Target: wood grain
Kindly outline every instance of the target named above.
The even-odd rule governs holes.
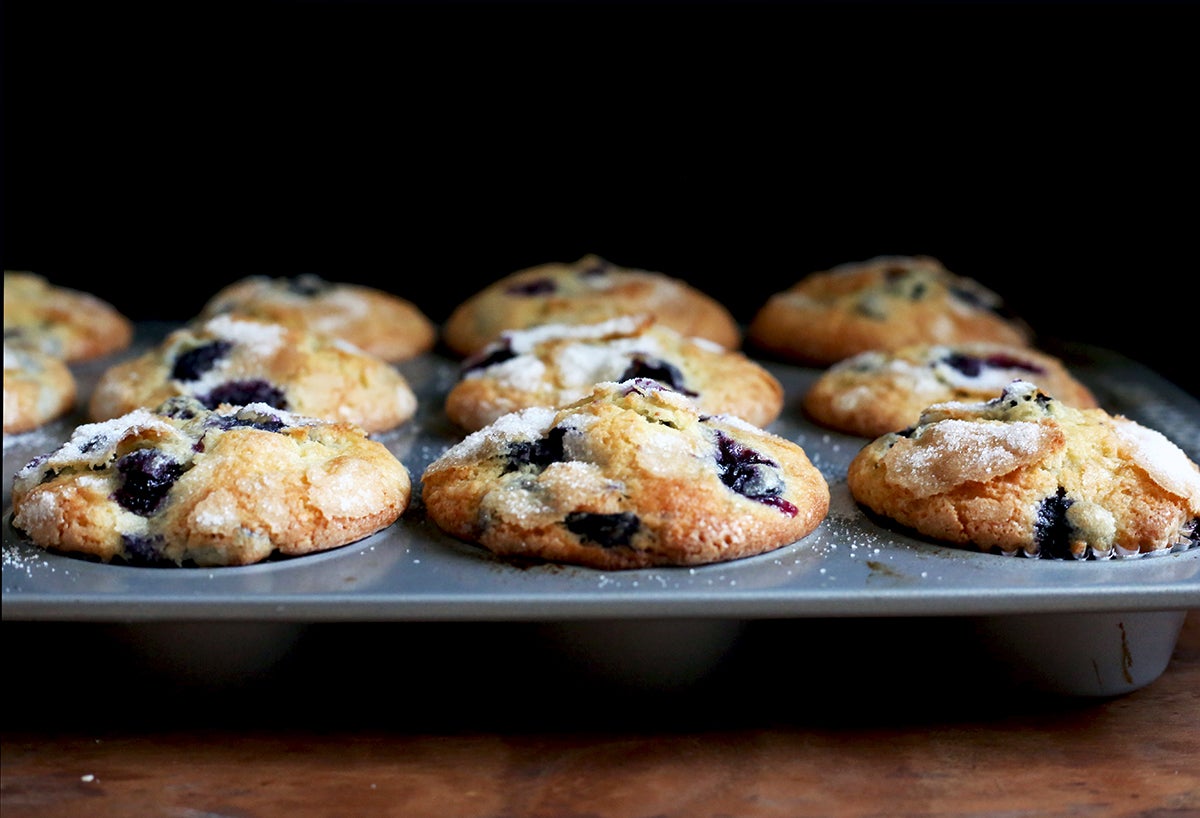
[[[928,672],[915,673],[884,650],[886,664],[847,657],[843,670],[806,666],[801,636],[809,626],[829,629],[823,648],[854,632],[847,623],[776,623],[746,637],[754,650],[729,657],[730,675],[696,684],[693,691],[646,690],[608,678],[590,681],[544,662],[524,674],[516,664],[496,664],[436,696],[403,681],[424,671],[408,662],[403,642],[371,642],[375,653],[391,655],[362,663],[377,678],[348,677],[356,668],[331,665],[326,643],[312,665],[299,663],[271,678],[277,707],[252,685],[219,692],[177,680],[159,692],[112,687],[113,668],[94,663],[87,678],[42,682],[34,662],[9,677],[0,779],[4,817],[213,816],[360,816],[538,818],[856,816],[1100,816],[1180,818],[1200,813],[1200,613],[1190,612],[1170,664],[1159,679],[1127,695],[1106,699],[1061,699],[1006,687],[1003,675],[976,656],[965,674],[956,646],[931,646],[911,660]],[[906,623],[854,623],[891,640]],[[330,706],[330,697],[353,697],[375,698],[369,707]],[[472,651],[503,632],[487,630]],[[457,634],[436,628],[430,642]],[[467,663],[450,659],[453,673],[463,672]],[[330,641],[342,640],[349,631],[334,630]],[[120,681],[153,684],[153,676]],[[506,674],[519,683],[497,683]]]

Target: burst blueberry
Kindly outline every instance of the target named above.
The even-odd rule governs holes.
[[[638,378],[647,378],[658,382],[677,392],[693,398],[699,394],[685,387],[683,374],[679,369],[667,361],[638,354],[633,356],[629,365],[625,371],[617,380],[622,381]]]
[[[1039,390],[1028,391],[1014,394],[1010,384],[1000,395],[987,402],[987,406],[1007,405],[1014,408],[1022,401],[1034,401],[1044,412],[1054,399]]]
[[[1000,353],[979,357],[957,352],[951,352],[940,360],[968,377],[978,377],[985,368],[995,368],[1013,370],[1019,370],[1036,374],[1044,374],[1044,369],[1037,365],[1017,358],[1013,356]]]
[[[165,542],[162,535],[147,536],[143,535],[122,535],[122,541],[125,550],[130,556],[130,561],[138,563],[144,563],[151,564],[166,561],[162,554],[162,548]]]
[[[716,431],[718,474],[724,484],[737,493],[750,499],[774,506],[793,517],[798,511],[796,506],[782,497],[785,485],[778,472],[778,463],[743,445],[721,431]]]
[[[108,438],[103,435],[97,435],[88,440],[79,447],[80,453],[88,453],[105,444]]]
[[[114,494],[114,500],[123,508],[141,516],[149,516],[158,510],[167,494],[183,472],[183,466],[161,451],[153,448],[144,448],[131,451],[116,462],[116,469],[120,477],[120,485]]]
[[[556,283],[551,279],[547,278],[539,278],[529,281],[515,284],[508,287],[505,292],[508,294],[518,296],[527,296],[546,295],[555,292],[557,289]]]
[[[228,355],[233,346],[231,342],[223,340],[217,340],[189,350],[181,354],[176,358],[171,374],[171,379],[183,382],[190,382],[198,380],[215,366],[222,359]]]
[[[214,409],[223,404],[243,406],[252,403],[264,403],[278,409],[287,409],[288,405],[285,395],[279,388],[263,380],[251,379],[250,380],[230,381],[216,387],[206,395],[197,397],[208,409]]]
[[[630,545],[640,526],[640,521],[636,514],[625,512],[605,514],[584,512],[570,512],[565,519],[565,526],[584,541],[594,543],[605,548]]]
[[[1067,518],[1067,512],[1074,502],[1071,498],[1067,497],[1065,488],[1060,486],[1055,494],[1042,500],[1038,508],[1034,525],[1034,541],[1043,556],[1058,559],[1073,558],[1070,548],[1072,528]]]
[[[985,303],[978,293],[970,289],[959,286],[949,286],[949,293],[960,301],[973,307],[981,309],[988,309],[989,305]]]
[[[633,394],[645,395],[651,392],[666,390],[664,385],[656,380],[644,377],[636,377],[622,381],[625,385],[620,395],[626,396]]]
[[[460,376],[475,370],[481,370],[499,364],[516,357],[516,352],[512,349],[510,341],[506,339],[487,347],[479,353],[464,360],[460,368]]]
[[[314,297],[331,289],[332,285],[318,276],[311,274],[304,274],[287,279],[286,288],[288,292],[305,297]]]
[[[248,416],[242,413],[234,415],[214,415],[204,421],[206,427],[227,430],[238,428],[248,428],[277,433],[288,427],[280,418],[268,415],[258,415]]]
[[[535,440],[513,442],[508,449],[505,473],[514,471],[524,466],[533,466],[540,470],[552,463],[564,461],[563,439],[566,431],[563,427],[555,427],[550,430],[546,436]]]
[[[192,419],[205,410],[203,404],[189,394],[180,396],[174,396],[160,405],[156,412],[170,418],[185,420]]]

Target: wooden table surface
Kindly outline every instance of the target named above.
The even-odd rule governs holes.
[[[312,627],[287,657],[262,670],[238,668],[247,678],[204,678],[188,669],[137,661],[137,647],[119,628],[6,622],[6,699],[1,776],[3,818],[140,816],[165,818],[353,816],[515,818],[874,816],[1137,816],[1149,818],[1200,816],[1200,611],[1190,612],[1170,663],[1158,680],[1115,699],[1065,699],[1022,688],[970,644],[968,628],[952,620],[808,621],[752,624],[719,668],[689,684],[636,682],[547,658],[533,626],[380,625]]]

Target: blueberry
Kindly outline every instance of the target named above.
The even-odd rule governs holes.
[[[32,469],[46,462],[50,457],[52,453],[42,453],[30,459],[21,470],[23,471]]]
[[[546,278],[538,278],[530,281],[518,283],[508,287],[505,291],[508,295],[523,296],[545,295],[557,291],[557,285],[552,279]]]
[[[219,361],[228,355],[233,346],[231,342],[223,340],[217,340],[189,350],[177,356],[171,374],[171,379],[183,382],[197,381]]]
[[[1074,556],[1070,549],[1071,527],[1067,519],[1067,511],[1072,506],[1074,501],[1067,497],[1065,488],[1060,486],[1055,495],[1043,499],[1038,508],[1034,526],[1034,541],[1043,556],[1060,559],[1070,558]],[[1092,552],[1089,546],[1086,553]]]
[[[991,406],[1006,404],[1010,407],[1016,407],[1022,401],[1034,401],[1044,412],[1054,399],[1047,395],[1040,390],[1035,390],[1033,394],[1028,393],[1014,396],[1008,387],[999,396],[988,401],[986,405]]]
[[[510,445],[506,456],[508,460],[504,473],[514,471],[524,466],[531,465],[540,470],[552,463],[564,460],[563,440],[566,430],[560,427],[554,427],[545,437],[531,441],[518,441]]]
[[[148,563],[156,563],[165,561],[161,552],[164,540],[161,535],[144,536],[138,535],[122,535],[122,541],[125,549],[131,556],[131,562]]]
[[[277,433],[287,427],[283,420],[273,415],[243,410],[233,415],[213,415],[206,419],[205,424],[206,428],[214,428],[225,430],[236,428],[250,428]]]
[[[749,499],[774,506],[793,517],[798,511],[795,505],[781,497],[785,484],[778,472],[778,464],[736,441],[722,432],[716,431],[718,453],[717,462],[720,478],[726,486]]]
[[[509,339],[504,340],[491,345],[463,361],[460,368],[460,377],[471,371],[485,369],[516,357],[516,353],[512,348]]]
[[[204,405],[190,395],[174,396],[161,404],[155,413],[171,418],[183,420],[188,420],[192,419],[205,410]]]
[[[287,291],[300,296],[311,297],[318,295],[331,289],[332,284],[313,274],[305,274],[287,279],[286,284]]]
[[[890,292],[914,301],[919,300],[928,294],[927,282],[913,271],[903,266],[891,267],[884,271],[886,289]]]
[[[263,380],[243,380],[227,382],[216,387],[205,396],[198,396],[199,400],[209,409],[214,409],[223,403],[235,405],[245,405],[258,402],[264,403],[278,409],[288,409],[287,401],[283,391]]]
[[[605,548],[620,546],[629,546],[640,525],[637,515],[627,512],[605,514],[582,512],[570,512],[565,519],[566,528],[586,542],[591,542]]]
[[[103,435],[98,435],[91,438],[80,446],[79,449],[81,453],[87,453],[92,451],[104,443],[108,439]]]
[[[969,288],[964,286],[949,286],[949,292],[951,296],[973,308],[990,312],[1002,318],[1015,321],[1019,319],[1007,304],[994,295],[983,290]]]
[[[656,391],[662,391],[665,389],[664,385],[654,379],[642,377],[637,377],[625,380],[625,385],[621,393],[622,397],[632,394],[639,394],[644,395]]]
[[[990,309],[990,305],[986,304],[979,293],[967,288],[959,286],[950,286],[949,289],[950,294],[962,302],[979,309]]]
[[[30,471],[39,467],[50,459],[52,453],[43,453],[31,459],[27,463],[21,470],[23,472]],[[53,479],[57,472],[51,468],[44,471],[39,481],[39,485],[46,483]]]
[[[623,381],[635,378],[651,378],[675,391],[688,396],[695,397],[698,393],[685,388],[683,374],[678,368],[666,361],[641,355],[634,355],[628,367],[618,380]]]
[[[1044,374],[1044,369],[1039,366],[1002,353],[998,353],[981,358],[957,352],[952,352],[943,358],[942,362],[960,372],[967,377],[977,377],[986,368],[1015,369],[1036,374]]]
[[[157,449],[147,448],[134,450],[117,461],[116,468],[121,478],[121,484],[112,497],[123,508],[141,516],[149,516],[158,509],[169,491],[183,471],[182,465]]]

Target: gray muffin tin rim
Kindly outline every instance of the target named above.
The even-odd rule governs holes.
[[[937,545],[890,529],[868,518],[854,503],[844,481],[845,465],[866,440],[821,429],[803,417],[798,400],[819,371],[762,359],[785,387],[783,415],[767,429],[801,444],[831,485],[830,515],[811,536],[762,556],[699,567],[606,571],[566,565],[516,565],[445,535],[425,518],[420,500],[420,474],[428,463],[464,435],[445,419],[441,401],[457,374],[457,361],[436,351],[399,365],[420,399],[416,418],[396,429],[375,436],[401,458],[413,479],[414,497],[403,517],[383,532],[325,553],[234,568],[150,568],[102,564],[44,551],[30,544],[10,525],[12,473],[33,455],[58,445],[82,419],[83,401],[99,373],[117,360],[139,353],[176,324],[140,323],[134,345],[123,355],[72,367],[80,381],[80,405],[75,414],[34,433],[6,438],[4,449],[3,615],[5,619],[84,621],[227,620],[286,621],[694,618],[957,616],[1167,611],[1200,608],[1200,548],[1132,559],[1071,562],[1006,557]],[[1108,350],[1082,345],[1051,348],[1093,390],[1108,411],[1125,414],[1166,434],[1194,459],[1200,459],[1200,402],[1147,368]]]

